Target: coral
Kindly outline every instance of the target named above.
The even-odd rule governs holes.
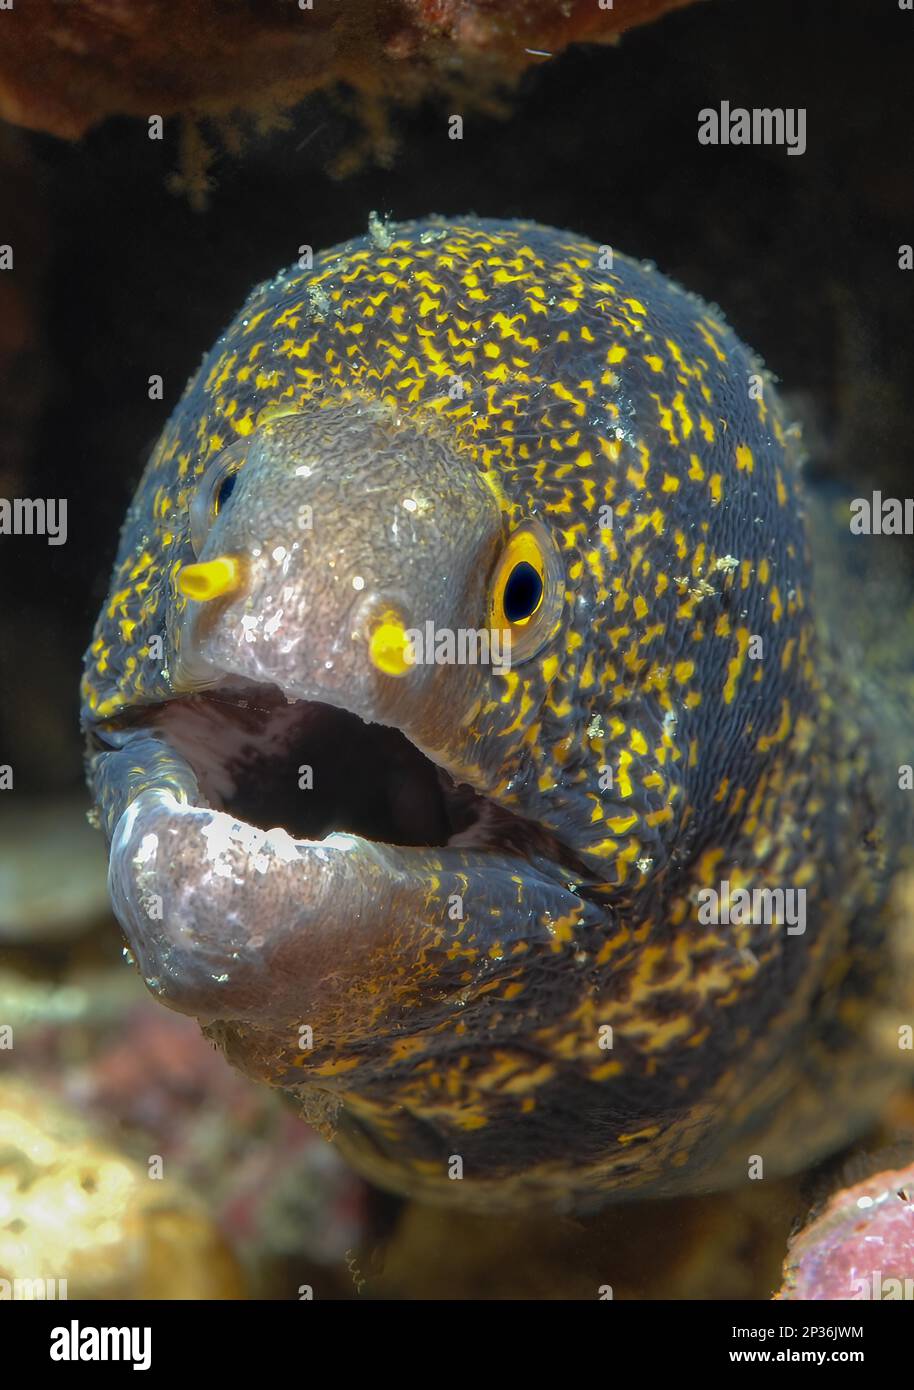
[[[122,966],[104,971],[70,968],[59,983],[0,969],[0,1020],[15,1040],[14,1050],[0,1050],[6,1073],[14,1062],[19,1086],[28,1085],[33,1100],[29,1123],[39,1124],[46,1110],[75,1107],[95,1137],[116,1134],[116,1159],[129,1173],[141,1172],[150,1153],[161,1155],[167,1182],[148,1182],[149,1190],[173,1186],[202,1204],[244,1270],[245,1291],[286,1296],[303,1278],[321,1292],[348,1293],[350,1281],[344,1263],[349,1247],[362,1243],[365,1223],[365,1187],[276,1094],[255,1086],[229,1069],[191,1021],[153,1005],[132,973]],[[175,1240],[196,1242],[195,1228],[180,1216],[167,1226]]]
[[[243,1287],[238,1266],[198,1199],[170,1178],[153,1182],[143,1168],[94,1132],[71,1110],[48,1103],[47,1097],[6,1081],[0,1085],[0,1297],[138,1298],[230,1298],[242,1295]],[[42,1293],[37,1293],[35,1281],[42,1281]],[[47,1281],[56,1281],[50,1292]]]
[[[152,0],[83,0],[79,5],[62,6],[54,0],[35,0],[0,14],[0,115],[11,122],[71,139],[109,115],[225,114],[238,108],[266,116],[289,107],[313,90],[341,81],[362,92],[420,93],[435,84],[437,76],[463,62],[508,78],[573,42],[607,42],[625,30],[691,0],[617,0],[612,9],[602,9],[592,0],[557,5],[549,0],[512,0],[496,4],[482,0],[347,0],[347,4],[306,8],[277,0],[223,6],[212,0],[174,0],[166,15]]]
[[[914,1163],[903,1167],[878,1173],[840,1189],[791,1241],[784,1267],[784,1281],[777,1298],[783,1300],[914,1300]]]

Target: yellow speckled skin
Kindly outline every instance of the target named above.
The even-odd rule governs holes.
[[[564,566],[563,616],[554,640],[505,678],[464,671],[449,738],[436,745],[436,761],[481,793],[548,832],[574,855],[576,909],[538,934],[512,930],[510,902],[487,922],[429,935],[411,978],[379,957],[373,999],[337,1013],[313,1050],[302,1055],[277,1024],[201,1013],[238,1066],[299,1093],[358,1164],[386,1185],[486,1207],[564,1196],[664,1193],[744,1178],[750,1154],[762,1154],[771,1172],[797,1166],[861,1129],[899,1080],[901,1058],[881,1056],[870,1035],[885,1016],[903,1021],[911,980],[890,977],[888,884],[909,831],[905,804],[889,829],[879,807],[890,785],[878,738],[815,623],[797,464],[770,378],[714,311],[652,269],[563,232],[522,223],[428,221],[385,228],[316,256],[312,271],[287,271],[257,289],[193,378],[159,441],[124,527],[112,588],[87,657],[82,699],[93,759],[106,730],[175,695],[182,600],[174,576],[191,559],[188,511],[203,470],[226,447],[251,437],[272,407],[319,412],[374,403],[472,463],[498,495],[507,531],[535,515],[553,532]],[[725,880],[732,887],[806,889],[807,931],[791,937],[780,924],[703,925],[696,894]],[[436,893],[434,850],[416,903]],[[451,1154],[463,1157],[464,1181],[447,1179]],[[164,661],[150,660],[150,635],[164,636]],[[95,775],[103,819],[111,788]],[[152,777],[139,767],[127,800]],[[598,785],[603,767],[614,770],[610,792]]]

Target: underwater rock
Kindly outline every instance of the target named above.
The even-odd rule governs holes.
[[[286,1297],[303,1277],[320,1293],[349,1294],[351,1281],[345,1262],[348,1250],[363,1241],[366,1187],[277,1094],[255,1085],[228,1068],[192,1021],[159,1008],[147,997],[134,973],[121,966],[104,970],[69,969],[58,982],[0,969],[0,1059],[7,1073],[14,1064],[19,1085],[28,1085],[38,1104],[74,1106],[88,1125],[118,1134],[117,1147],[125,1162],[142,1165],[150,1153],[161,1155],[166,1171],[200,1201],[244,1268],[248,1292]]]
[[[0,1298],[122,1298],[179,1299],[232,1298],[241,1296],[244,1286],[234,1258],[199,1201],[170,1177],[153,1182],[145,1169],[90,1129],[72,1110],[48,1103],[47,1097],[6,1081],[0,1084]]]
[[[98,836],[88,821],[83,801],[28,799],[20,795],[0,806],[0,942],[20,942],[28,944],[71,937],[90,928],[108,916],[105,855],[99,849]]]
[[[261,115],[287,109],[312,91],[342,82],[360,92],[418,96],[463,62],[501,77],[512,76],[573,42],[608,42],[624,31],[692,0],[617,0],[613,8],[605,10],[591,0],[559,5],[546,1],[511,0],[496,7],[474,0],[433,3],[429,0],[368,0],[332,6],[277,3],[230,7],[190,0],[170,5],[166,23],[158,6],[137,0],[84,0],[77,6],[62,6],[53,0],[36,0],[0,15],[0,115],[9,122],[74,140],[110,115],[224,114],[241,109]]]

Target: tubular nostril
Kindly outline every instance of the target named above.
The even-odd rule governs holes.
[[[383,674],[396,677],[406,675],[413,663],[411,643],[403,620],[395,610],[387,610],[370,635],[368,650],[370,659],[375,668]]]
[[[349,630],[355,642],[365,644],[369,661],[374,670],[386,676],[402,677],[412,669],[414,655],[408,614],[409,604],[402,601],[403,596],[386,593],[373,588],[362,594],[350,616]]]
[[[239,563],[234,556],[226,555],[209,561],[185,565],[178,573],[176,582],[178,590],[187,598],[200,602],[206,602],[237,589],[241,581],[241,571]]]

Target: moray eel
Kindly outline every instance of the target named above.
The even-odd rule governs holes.
[[[862,697],[815,612],[797,444],[768,373],[713,309],[646,265],[564,232],[521,222],[431,220],[383,225],[257,287],[187,387],[152,454],[124,526],[112,584],[86,658],[82,697],[90,781],[109,846],[112,903],[148,987],[164,1004],[195,1016],[238,1068],[289,1093],[362,1172],[390,1189],[483,1209],[694,1191],[800,1167],[861,1130],[905,1078],[904,1053],[881,1035],[910,1020],[914,988],[893,954],[899,924],[890,889],[911,834],[906,800],[884,810],[898,785],[878,708]],[[753,894],[751,911],[728,913],[740,890]]]

